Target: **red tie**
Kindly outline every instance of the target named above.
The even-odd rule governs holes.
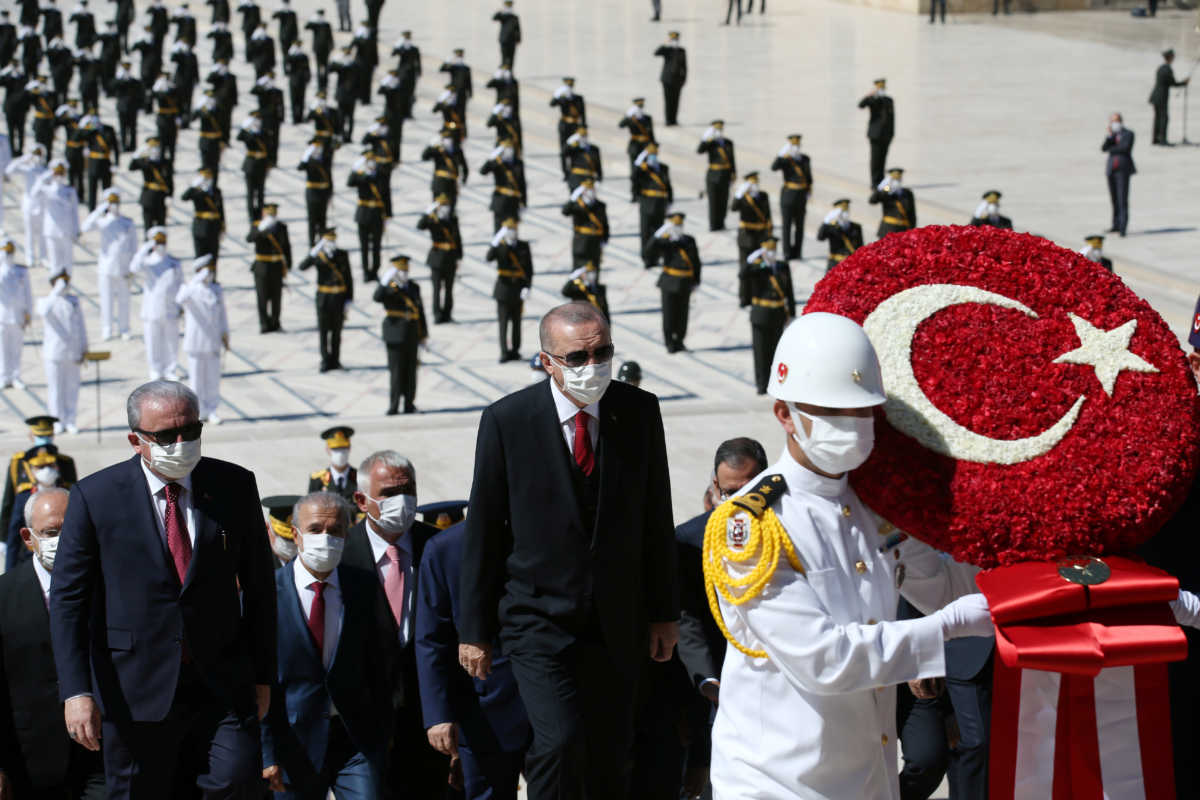
[[[176,572],[181,585],[184,583],[192,555],[192,546],[188,535],[186,523],[180,509],[178,500],[182,488],[179,484],[172,482],[165,485],[166,503],[164,515],[164,524],[168,548],[172,556]]]
[[[327,583],[321,581],[315,581],[308,586],[315,592],[307,623],[317,648],[318,654],[323,660],[323,649],[325,629],[325,601],[322,593]]]
[[[581,410],[575,415],[574,456],[575,461],[585,476],[590,476],[595,466],[595,460],[592,443],[587,424],[590,418],[588,414]]]

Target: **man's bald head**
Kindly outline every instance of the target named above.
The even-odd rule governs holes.
[[[573,333],[570,329],[598,327],[604,339],[610,342],[611,336],[607,320],[597,308],[589,303],[581,302],[570,302],[552,309],[543,316],[539,326],[539,340],[541,349],[548,353],[558,352],[557,348],[566,334]]]
[[[38,532],[52,528],[56,530],[60,527],[66,511],[69,494],[68,490],[58,487],[42,488],[30,497],[25,504],[24,515],[26,527]],[[49,520],[53,525],[46,524]]]

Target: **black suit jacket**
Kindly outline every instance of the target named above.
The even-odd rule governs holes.
[[[190,475],[196,529],[192,560],[182,588],[158,525],[139,455],[86,477],[73,488],[61,533],[50,599],[51,632],[62,701],[82,693],[94,693],[106,718],[160,722],[172,707],[185,645],[200,677],[216,700],[243,714],[254,710],[254,684],[270,685],[275,673],[275,599],[271,555],[253,473],[233,464],[203,457]]]
[[[726,650],[726,642],[709,609],[702,566],[703,537],[711,512],[706,512],[687,521],[676,528],[675,537],[678,550],[682,608],[680,621],[679,656],[686,669],[694,687],[698,688],[704,680],[720,677]]]
[[[474,643],[495,641],[498,632],[507,654],[558,652],[597,622],[614,663],[632,680],[647,658],[648,624],[679,619],[679,594],[671,512],[671,496],[661,416],[656,396],[614,380],[599,403],[599,434],[596,452],[598,495],[596,519],[581,519],[572,473],[574,467],[561,430],[550,384],[542,381],[501,399],[484,410],[480,423],[461,577],[461,641]]]
[[[1125,172],[1131,175],[1137,172],[1132,156],[1132,149],[1134,145],[1135,133],[1127,128],[1118,132],[1110,134],[1102,144],[1102,151],[1107,153],[1105,171],[1106,175],[1110,175],[1120,172]]]

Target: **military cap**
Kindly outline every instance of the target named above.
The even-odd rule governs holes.
[[[402,37],[406,38],[410,38],[412,34],[411,30],[403,30],[401,33]]]
[[[645,102],[645,97],[635,97],[632,101],[634,104],[641,105]]]
[[[336,231],[336,227],[332,226],[327,226],[322,232],[322,237],[326,239],[336,239],[337,234]]]
[[[657,143],[651,142],[645,146],[644,151],[649,153],[654,154],[658,153],[659,149]]]
[[[744,174],[744,178],[747,180],[757,180],[760,174],[756,171],[752,171]]]
[[[787,138],[789,141],[794,140],[798,141],[802,139],[802,135],[798,133],[791,133],[793,134],[788,134]]]
[[[105,199],[110,202],[120,202],[120,191],[114,186],[106,190],[104,194]]]
[[[154,136],[150,136],[144,141],[148,145],[155,145],[160,143],[160,139]]]
[[[569,85],[573,85],[575,82],[575,78],[571,76],[567,76],[562,78],[563,82]]]
[[[443,501],[421,505],[416,508],[416,513],[420,515],[423,522],[442,530],[464,519],[468,504],[467,500],[454,500],[452,501]]]
[[[438,204],[445,204],[449,203],[449,196],[444,193],[440,193],[434,198],[434,202]]]
[[[455,48],[453,51],[454,55],[458,56],[462,56],[465,52],[463,48]]]
[[[512,228],[516,228],[519,224],[519,220],[515,217],[509,217],[502,221],[501,224],[502,227]]]
[[[831,204],[835,207],[840,207],[848,209],[851,202],[850,198],[840,198],[836,200]]]
[[[995,203],[999,201],[1002,195],[1001,191],[994,190],[990,190],[983,193],[982,198],[988,202]]]
[[[261,504],[267,508],[272,529],[275,535],[290,540],[294,539],[291,522],[293,509],[296,503],[301,499],[299,495],[277,495],[261,498]]]
[[[276,202],[264,202],[262,207],[264,211],[269,209],[272,210],[277,210],[280,205]]]
[[[594,187],[595,183],[595,179],[590,177],[586,177],[581,180],[580,185],[590,187]]]
[[[206,167],[202,167],[197,171],[199,175],[205,176],[212,177],[214,173],[212,169]]]
[[[161,226],[152,226],[147,232],[147,239],[154,239],[156,242],[160,237],[164,242],[167,237],[167,232],[165,227]]]
[[[668,213],[667,216],[669,219],[674,220],[678,219],[681,220],[686,218],[685,212],[675,210]]]
[[[0,250],[11,251],[15,250],[15,241],[9,235],[0,236]]]
[[[882,87],[886,85],[886,78],[881,78],[874,79],[874,85]]]
[[[348,448],[350,445],[350,440],[354,433],[354,429],[348,426],[334,426],[323,431],[320,435],[325,442],[326,446],[330,448]]]
[[[904,169],[900,167],[892,167],[887,169],[887,173],[890,175],[896,174],[897,175],[901,175],[904,173]]]
[[[408,264],[411,258],[406,254],[398,254],[390,257],[390,263],[395,264]]]
[[[723,127],[726,122],[722,119],[713,119],[710,124],[714,127]]]
[[[678,40],[681,34],[677,31],[670,31],[668,34],[668,38],[672,40]]]
[[[769,234],[761,240],[761,245],[765,245],[769,244],[773,246],[779,241],[778,237],[773,234]]]
[[[1175,56],[1175,52],[1173,48],[1170,48],[1162,52],[1162,56],[1165,58],[1172,58]]]
[[[581,125],[576,128],[575,134],[578,135],[583,136],[587,134],[588,130],[585,126]]]
[[[31,434],[35,436],[50,436],[54,435],[53,424],[59,421],[57,417],[49,415],[39,415],[25,419],[25,423],[30,429]]]
[[[1083,237],[1085,241],[1093,246],[1098,247],[1103,243],[1105,236],[1101,234],[1093,234]]]
[[[623,363],[618,371],[617,379],[624,382],[637,381],[641,382],[642,376],[642,370],[637,361],[627,361]]]

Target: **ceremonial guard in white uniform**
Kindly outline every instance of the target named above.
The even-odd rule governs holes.
[[[69,273],[64,269],[51,276],[52,289],[49,295],[38,300],[37,312],[43,321],[43,355],[47,384],[47,408],[50,415],[57,417],[68,433],[77,433],[76,416],[81,366],[87,347],[87,336],[79,297],[69,291]]]
[[[50,172],[39,179],[36,191],[43,216],[42,225],[44,248],[51,274],[62,272],[71,273],[73,266],[73,248],[79,233],[79,199],[75,188],[68,183],[67,164],[63,159],[54,159],[50,164]]]
[[[198,397],[200,417],[211,424],[218,424],[222,421],[215,412],[220,402],[219,387],[221,371],[221,348],[228,349],[229,328],[222,288],[216,281],[216,264],[211,254],[206,254],[192,261],[194,273],[192,279],[178,289],[175,300],[185,313],[185,325],[183,349],[188,358],[189,384]]]
[[[130,266],[138,247],[134,221],[119,212],[119,192],[114,186],[105,191],[105,202],[99,205],[84,219],[82,231],[100,230],[100,247],[98,259],[98,275],[100,306],[101,336],[106,342],[113,337],[113,323],[114,305],[116,310],[117,332],[123,339],[129,339],[129,288]]]
[[[721,699],[713,732],[711,777],[716,800],[898,800],[895,684],[944,674],[944,641],[961,636],[993,634],[987,603],[974,587],[975,568],[955,563],[914,539],[905,539],[866,508],[847,483],[847,473],[865,462],[873,445],[873,408],[885,402],[878,359],[863,329],[846,317],[815,312],[798,318],[784,333],[776,352],[769,392],[776,400],[772,412],[789,437],[782,458],[714,512],[705,535],[705,572],[719,596],[719,614],[731,642],[721,675]],[[929,617],[894,622],[900,592]],[[757,568],[754,580],[735,585]]]
[[[27,267],[14,262],[15,242],[5,235],[0,242],[0,388],[15,387],[22,390],[26,386],[20,379],[20,364],[24,333],[30,321],[33,308],[31,289]]]
[[[136,253],[130,267],[130,272],[141,276],[143,285],[142,314],[144,338],[150,380],[176,377],[179,370],[177,358],[180,310],[176,298],[182,279],[180,262],[167,253],[165,229],[157,225],[149,231],[150,241],[145,242]]]
[[[25,258],[29,266],[36,266],[41,259],[45,257],[42,236],[42,216],[41,205],[35,190],[41,177],[47,172],[45,147],[37,143],[29,153],[13,160],[5,169],[6,176],[23,175],[25,179],[25,187],[22,199],[22,215],[24,223],[25,245]]]

